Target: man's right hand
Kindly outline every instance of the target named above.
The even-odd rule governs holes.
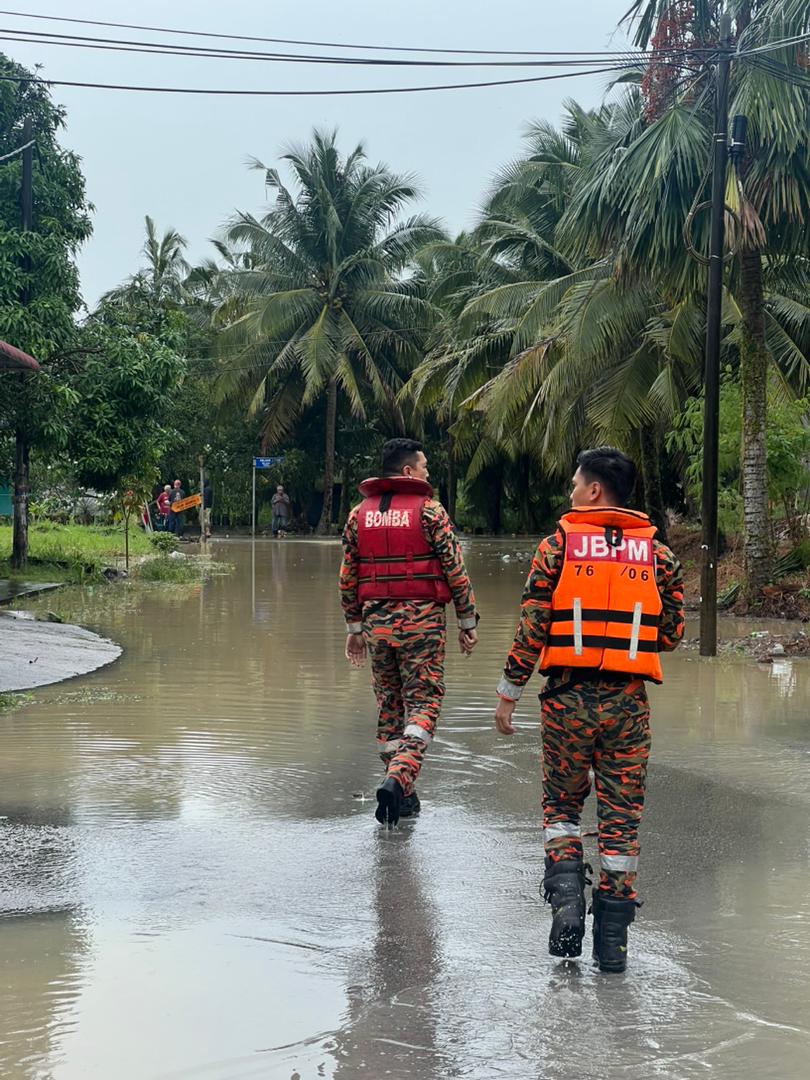
[[[498,732],[504,735],[512,735],[516,732],[512,722],[512,718],[516,703],[515,701],[500,697],[495,712],[495,725]]]
[[[477,629],[459,630],[459,645],[461,653],[466,656],[470,656],[478,641]]]
[[[353,667],[360,668],[364,666],[366,658],[366,644],[362,633],[355,634],[349,633],[346,638],[345,653],[346,658]]]

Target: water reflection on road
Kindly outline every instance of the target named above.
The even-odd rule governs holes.
[[[580,1078],[805,1077],[810,1056],[810,709],[810,664],[785,661],[767,667],[737,658],[706,662],[686,652],[667,659],[667,686],[654,692],[654,743],[640,882],[646,903],[633,932],[632,966],[624,976],[600,976],[587,961],[561,965],[545,953],[549,914],[537,897],[541,867],[535,695],[527,693],[514,741],[497,740],[491,728],[493,689],[511,635],[526,564],[500,558],[515,545],[478,542],[467,551],[483,614],[481,647],[472,660],[451,656],[443,723],[420,785],[423,816],[388,835],[375,827],[369,798],[377,781],[369,675],[348,670],[341,654],[343,627],[335,596],[336,543],[223,541],[215,553],[237,569],[196,588],[107,589],[63,599],[67,612],[125,645],[124,659],[108,669],[38,694],[34,705],[0,716],[0,1075],[9,1079],[294,1078]]]

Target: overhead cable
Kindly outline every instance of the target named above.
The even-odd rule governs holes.
[[[183,45],[171,42],[160,42],[19,30],[15,28],[0,27],[0,40],[37,44],[161,55],[187,56],[193,58],[247,60],[282,63],[286,62],[387,67],[508,67],[579,66],[601,63],[635,62],[642,60],[661,62],[670,57],[693,55],[693,50],[679,49],[639,52],[631,50],[612,52],[595,52],[554,59],[488,60],[455,60],[360,57],[290,53],[285,53]]]
[[[27,12],[0,10],[0,14],[36,20],[135,30],[156,33],[239,41],[245,41],[324,48],[355,49],[363,51],[374,51],[441,54],[446,55],[548,56],[584,56],[601,55],[587,52],[567,51],[558,52],[527,50],[485,50],[403,46],[375,45],[281,38],[172,28],[61,16],[37,14]]]
[[[36,139],[31,139],[26,143],[12,151],[1,156],[0,157],[0,163],[10,159],[22,153],[22,152],[35,144]]]
[[[153,93],[223,96],[294,97],[399,94],[529,84],[575,77],[612,73],[625,70],[627,66],[613,66],[586,70],[566,71],[548,75],[509,79],[447,84],[395,87],[320,89],[301,90],[297,89],[246,89],[150,86],[43,78],[0,75],[0,82],[29,83],[38,83],[43,85]]]

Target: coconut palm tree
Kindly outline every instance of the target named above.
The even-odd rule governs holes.
[[[250,266],[228,269],[229,294],[216,313],[222,369],[219,386],[222,401],[240,401],[252,411],[263,410],[264,443],[279,441],[289,432],[302,412],[326,397],[324,443],[324,501],[318,532],[328,532],[331,523],[337,415],[342,404],[361,420],[372,401],[400,428],[403,424],[396,397],[406,373],[419,359],[421,342],[435,315],[408,271],[416,250],[442,235],[435,220],[419,215],[401,219],[400,214],[420,195],[412,177],[395,175],[385,165],[369,166],[361,144],[343,159],[336,145],[336,132],[314,132],[310,145],[291,148],[282,158],[293,174],[295,188],[286,188],[278,172],[255,161],[275,199],[270,211],[260,218],[248,213],[239,213],[228,229],[228,241],[250,253]]]
[[[185,258],[187,240],[173,228],[167,228],[160,237],[154,221],[148,214],[145,218],[146,237],[140,253],[146,258],[146,266],[130,277],[121,285],[102,296],[102,303],[118,308],[138,305],[142,310],[144,305],[156,313],[164,313],[168,307],[180,305],[187,297],[183,286],[191,269]]]
[[[738,0],[732,5],[738,49],[742,55],[732,63],[732,114],[739,113],[748,117],[748,154],[738,165],[726,196],[739,217],[738,257],[727,282],[740,313],[736,332],[743,392],[743,458],[742,483],[745,523],[745,557],[748,588],[756,591],[767,579],[770,567],[766,442],[768,364],[776,355],[768,343],[779,336],[773,325],[777,312],[786,310],[781,300],[767,297],[766,270],[768,262],[808,257],[807,221],[810,214],[810,159],[806,134],[810,121],[810,79],[807,72],[810,10],[805,0]],[[702,45],[716,43],[718,5],[702,0],[691,5],[671,0],[637,0],[627,14],[636,24],[636,44],[646,47],[662,24],[677,14],[693,40]],[[638,158],[624,163],[625,192],[636,192],[625,204],[624,221],[636,225],[644,220],[653,228],[663,214],[685,215],[697,200],[688,183],[671,185],[664,194],[643,181],[650,164]],[[666,251],[666,236],[658,251],[646,249],[656,270],[668,274],[684,262],[679,252]],[[664,116],[641,137],[655,141]],[[637,243],[641,235],[637,226],[633,230]]]
[[[584,438],[602,436],[620,444],[639,439],[647,485],[655,489],[656,438],[662,424],[699,385],[705,271],[686,251],[682,230],[691,207],[701,199],[711,138],[711,82],[687,54],[679,80],[669,80],[666,99],[647,86],[629,91],[622,102],[593,117],[577,173],[554,233],[554,247],[574,269],[558,278],[519,281],[472,300],[463,318],[489,317],[515,329],[509,364],[474,398],[475,407],[484,408],[494,432],[535,425],[543,451],[561,464]],[[806,220],[810,212],[806,139],[808,96],[802,87],[776,80],[801,73],[794,45],[794,66],[777,73],[774,61],[747,60],[735,75],[736,107],[749,115],[753,155],[730,188],[742,226],[737,241],[743,251],[728,277],[724,315],[726,360],[738,366],[745,393],[745,458],[743,474],[747,577],[755,589],[769,570],[764,434],[767,363],[773,358],[783,379],[803,393],[808,361],[802,347],[806,316],[795,305],[802,291],[778,292],[787,266],[805,282]],[[747,41],[770,41],[778,31],[759,11],[757,20],[741,26]],[[698,3],[693,23],[678,30],[683,40],[699,44],[710,12]],[[796,22],[778,34],[802,30],[808,17],[806,5],[795,5]],[[708,219],[703,215],[693,229],[696,246],[706,246]],[[691,5],[668,4],[661,7],[682,17]]]

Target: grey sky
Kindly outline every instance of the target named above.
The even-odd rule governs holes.
[[[68,109],[68,128],[62,141],[81,155],[89,196],[95,206],[94,235],[80,256],[84,297],[89,304],[137,268],[146,213],[162,228],[171,225],[188,238],[192,260],[211,253],[205,241],[218,232],[235,208],[258,210],[265,203],[262,176],[244,168],[249,155],[272,163],[287,142],[305,139],[313,126],[338,126],[343,148],[364,140],[370,158],[418,175],[426,196],[423,209],[442,217],[453,231],[469,225],[494,172],[517,153],[526,121],[536,118],[558,119],[562,101],[569,95],[590,106],[603,98],[608,76],[598,75],[530,85],[403,95],[265,99],[159,95],[54,87],[54,98]],[[615,29],[630,0],[412,0],[374,3],[326,0],[231,0],[227,5],[206,0],[143,0],[114,3],[105,0],[40,1],[10,6],[31,12],[221,32],[362,43],[460,48],[582,50],[624,47],[625,39]],[[418,69],[389,72],[371,68],[160,57],[4,42],[1,49],[28,67],[40,62],[45,78],[108,82],[243,88],[328,88],[454,82],[547,73],[516,69]],[[139,32],[50,24],[4,16],[2,26],[116,37],[146,38]],[[275,47],[221,41],[226,47],[268,49]]]

